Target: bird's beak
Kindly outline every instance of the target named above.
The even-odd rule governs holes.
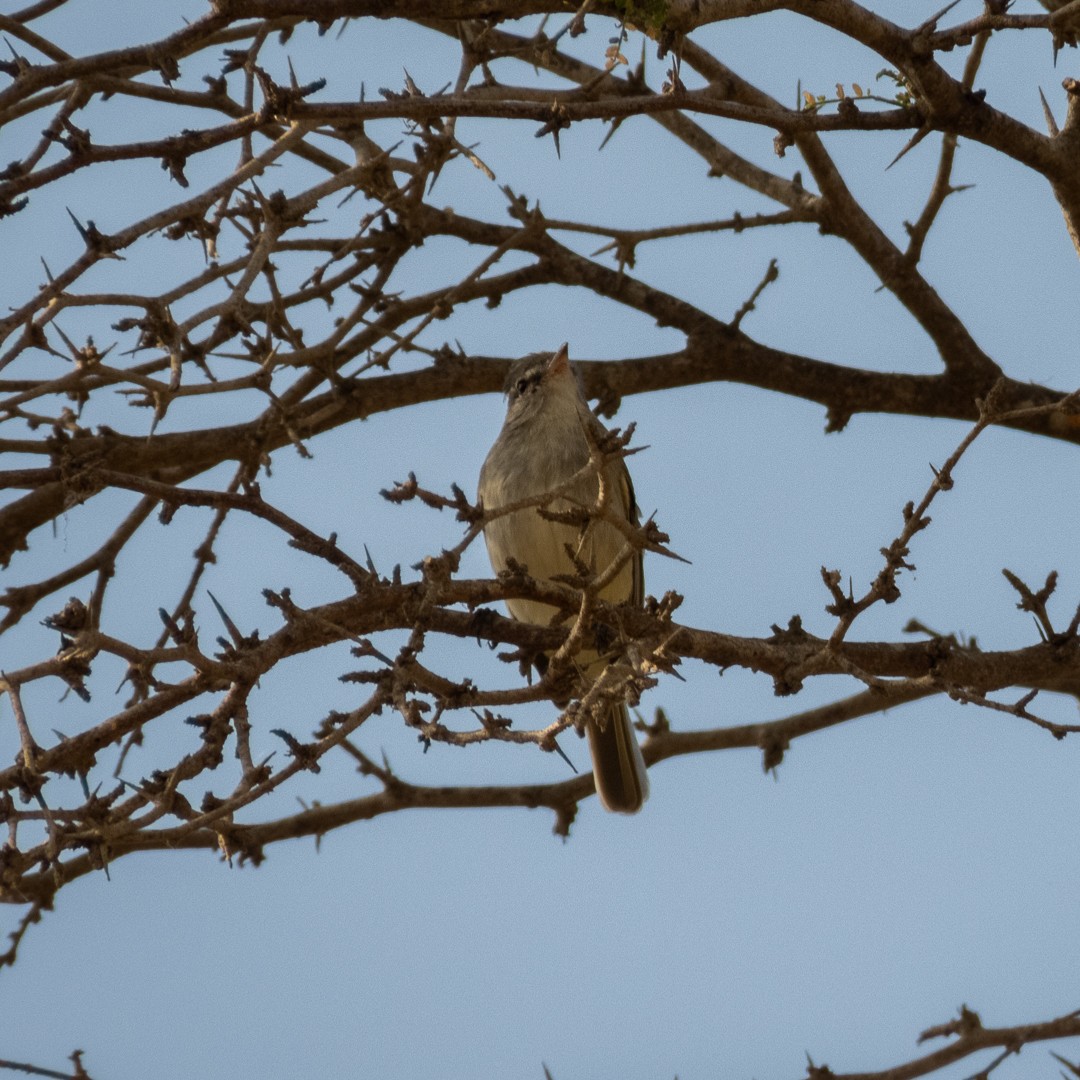
[[[560,347],[553,355],[548,364],[547,370],[547,374],[557,376],[569,374],[571,370],[569,365],[568,348],[568,343],[564,342]]]

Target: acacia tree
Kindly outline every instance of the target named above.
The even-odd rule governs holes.
[[[824,675],[855,679],[857,693],[762,724],[675,731],[661,711],[640,725],[646,762],[736,747],[759,747],[769,770],[806,734],[930,695],[1008,713],[1063,739],[1078,729],[1039,709],[1037,693],[1080,694],[1080,614],[1056,621],[1049,606],[1057,582],[1008,578],[1042,638],[1024,649],[992,652],[942,633],[901,640],[856,640],[852,629],[867,611],[899,599],[915,541],[969,446],[990,426],[1080,443],[1080,399],[1067,388],[1038,385],[986,352],[921,268],[923,253],[952,194],[959,139],[979,144],[1046,179],[1080,251],[1080,83],[1046,105],[1047,134],[1017,120],[978,88],[987,53],[1038,34],[1055,50],[1074,44],[1071,12],[1015,13],[1001,0],[957,23],[948,8],[920,25],[901,27],[852,0],[683,0],[567,5],[541,0],[369,3],[364,0],[217,0],[198,18],[142,45],[76,54],[62,46],[66,0],[42,0],[0,20],[9,48],[0,105],[8,162],[0,175],[0,212],[12,225],[34,218],[38,247],[6,258],[5,312],[0,316],[0,405],[9,500],[0,511],[5,696],[16,759],[0,771],[8,838],[0,856],[0,899],[27,908],[0,963],[13,964],[22,937],[64,885],[137,853],[203,848],[256,864],[270,845],[413,807],[547,807],[564,835],[593,784],[586,774],[556,784],[420,787],[362,749],[363,725],[393,713],[427,745],[506,742],[558,749],[557,737],[615,696],[635,704],[687,658],[757,673],[785,697]],[[630,395],[727,380],[817,402],[835,433],[861,412],[966,420],[971,427],[922,494],[911,499],[870,583],[853,589],[837,568],[822,569],[832,632],[811,635],[798,619],[753,639],[679,621],[679,595],[616,607],[599,601],[590,568],[563,582],[534,581],[524,568],[494,580],[463,577],[460,558],[481,536],[486,512],[465,489],[434,490],[413,476],[383,494],[457,514],[461,538],[413,568],[382,567],[357,544],[311,529],[295,506],[267,492],[274,454],[311,455],[334,429],[434,401],[499,391],[512,357],[488,357],[468,318],[549,285],[587,290],[605,318],[645,318],[679,335],[680,347],[661,355],[581,363],[583,384],[606,418]],[[731,243],[744,233],[806,227],[847,246],[906,311],[941,361],[926,373],[874,370],[770,346],[741,325],[777,273],[747,281],[745,304],[728,320],[636,272],[642,250],[693,234]],[[471,135],[479,120],[553,144],[587,126],[624,140],[648,124],[760,210],[688,222],[673,199],[648,198],[648,226],[548,217],[539,194],[493,183],[501,163]],[[878,83],[804,88],[784,104],[709,45],[712,27],[785,11],[873,52],[884,70]],[[405,19],[447,39],[459,63],[446,85],[415,56],[401,86],[332,100],[321,77],[290,65],[296,35],[309,34],[305,64],[328,63],[351,20]],[[326,570],[327,599],[311,603],[265,580],[270,630],[247,633],[220,603],[223,636],[215,638],[203,586],[239,517],[257,546],[281,537]],[[829,145],[835,133],[937,155],[936,171],[902,245],[861,205]],[[249,701],[260,681],[344,643],[358,659],[338,666],[355,695],[349,710],[282,720]],[[928,1033],[949,1041],[894,1075],[923,1076],[979,1050],[998,1047],[1002,1060],[1029,1042],[1080,1034],[1077,1016],[994,1030],[967,1011]],[[198,522],[202,537],[182,574],[174,563],[149,589],[126,556],[144,535],[175,518]],[[370,792],[294,811],[278,798],[296,778],[341,757],[360,768]],[[80,193],[121,162],[155,204],[132,212],[113,192],[108,222],[80,211]],[[612,660],[597,684],[574,684],[571,663],[555,664],[527,686],[520,673],[544,650],[565,659],[599,636]],[[95,510],[97,523],[45,574],[25,562],[52,524]],[[447,639],[487,642],[515,662],[493,680],[438,652]],[[78,729],[55,733],[36,691],[61,685],[84,704]],[[499,600],[540,598],[564,612],[562,625],[526,626],[503,617]],[[482,210],[441,205],[439,182],[465,169],[484,187]],[[156,636],[118,616],[115,596],[149,592],[161,618]],[[679,550],[653,520],[627,531],[628,552]],[[514,722],[514,706],[544,700],[559,704],[556,720],[536,729]],[[102,667],[111,679],[120,663],[128,700],[112,711],[99,707]],[[418,277],[429,251],[453,240],[456,260]],[[634,452],[625,434],[596,449],[598,462]],[[130,752],[146,743],[137,783],[118,780]],[[187,740],[159,742],[154,733],[187,716]]]

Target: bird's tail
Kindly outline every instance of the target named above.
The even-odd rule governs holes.
[[[628,814],[637,812],[647,799],[649,791],[647,771],[625,704],[620,703],[611,706],[605,715],[603,728],[597,720],[590,721],[587,726],[596,789],[601,803],[609,811]]]

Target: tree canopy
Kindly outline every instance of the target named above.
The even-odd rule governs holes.
[[[964,712],[1020,730],[1038,758],[1072,753],[1080,688],[1080,619],[1067,523],[1077,507],[1071,455],[1080,438],[1075,257],[1080,248],[1080,84],[1075,80],[1076,4],[1048,13],[995,0],[936,9],[836,0],[658,0],[570,5],[542,0],[226,0],[116,19],[43,0],[0,18],[9,56],[0,62],[5,303],[0,318],[1,633],[3,637],[0,898],[20,913],[0,966],[14,964],[27,931],[72,883],[154,854],[206,850],[232,865],[258,865],[283,844],[413,809],[542,808],[568,844],[594,791],[573,736],[605,695],[631,702],[648,765],[748,747],[779,777],[816,733],[921,700],[937,723]],[[514,358],[565,341],[599,415],[622,429],[596,453],[629,460],[647,517],[626,539],[647,556],[644,604],[605,604],[588,570],[558,583],[486,570],[474,476],[500,421],[492,403]],[[1006,1018],[992,1027],[967,1008],[922,1032],[938,1049],[871,1076],[926,1076],[974,1054],[990,1070],[1033,1042],[1080,1035],[1080,1017]],[[612,659],[599,684],[580,683],[565,664],[528,679],[530,659],[602,641]],[[962,543],[935,518],[958,498],[989,441]],[[501,600],[539,598],[561,609],[565,623],[534,627],[505,617]],[[679,814],[674,787],[658,790],[642,815]],[[458,828],[483,833],[486,817],[471,815]],[[995,489],[1005,506],[984,524]],[[937,568],[921,593],[915,569]]]

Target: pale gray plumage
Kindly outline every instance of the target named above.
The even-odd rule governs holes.
[[[590,411],[568,359],[566,344],[555,353],[538,353],[523,358],[512,367],[505,383],[508,405],[505,423],[480,472],[478,497],[488,511],[552,491],[588,464],[590,452],[586,429],[600,439],[605,429]],[[533,506],[491,520],[484,528],[489,557],[496,572],[503,570],[511,558],[540,580],[576,572],[566,549],[567,544],[594,573],[601,574],[622,554],[627,540],[615,527],[593,519],[583,532],[575,525],[546,520]],[[600,801],[608,810],[633,814],[649,795],[647,773],[625,704],[612,704],[603,719],[587,725],[595,782]],[[601,598],[613,603],[629,600],[639,604],[643,595],[641,552],[636,551],[600,593]],[[632,521],[638,520],[633,491],[624,460],[608,464],[604,473],[609,506]],[[595,473],[585,472],[563,498],[553,499],[545,508],[552,511],[595,506],[599,488]],[[551,606],[527,599],[507,600],[507,606],[514,619],[547,626],[556,612]],[[594,651],[577,657],[586,674],[597,676],[605,664]]]

